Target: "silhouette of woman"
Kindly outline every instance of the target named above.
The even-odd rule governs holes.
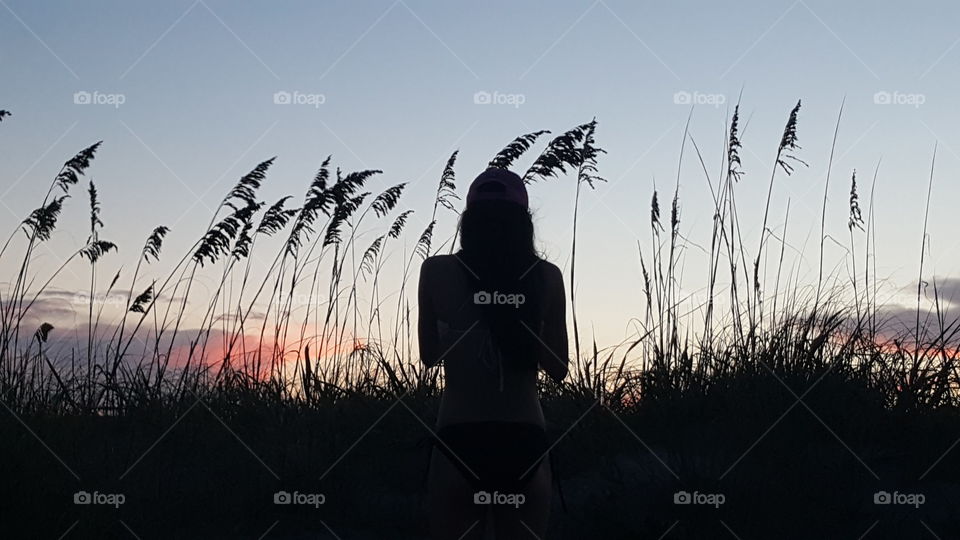
[[[419,281],[419,343],[422,361],[431,367],[443,362],[445,379],[428,479],[428,500],[432,533],[435,539],[482,539],[485,531],[492,531],[497,539],[545,537],[551,498],[551,479],[544,416],[538,399],[537,382],[540,367],[558,383],[567,375],[568,347],[565,319],[565,298],[561,270],[538,256],[534,246],[534,230],[523,179],[508,170],[492,168],[480,174],[470,186],[460,222],[460,250],[454,254],[429,257],[422,264]]]

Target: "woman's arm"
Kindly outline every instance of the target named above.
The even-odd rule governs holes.
[[[439,339],[436,313],[429,290],[434,266],[434,258],[426,258],[421,265],[418,286],[418,335],[421,360],[427,367],[434,367],[439,361]]]
[[[556,382],[562,381],[568,373],[568,340],[566,324],[565,305],[566,300],[562,273],[556,265],[546,264],[545,280],[544,324],[541,336],[547,349],[542,356],[541,365],[546,373]]]

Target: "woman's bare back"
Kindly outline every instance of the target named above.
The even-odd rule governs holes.
[[[421,319],[421,344],[427,344],[427,350],[420,352],[429,366],[441,360],[444,364],[445,386],[438,418],[438,426],[464,422],[494,420],[525,422],[543,426],[544,420],[537,393],[537,371],[504,368],[496,359],[496,351],[492,343],[490,330],[482,319],[475,293],[469,283],[469,271],[456,255],[441,255],[427,258],[421,269],[420,301]],[[562,360],[562,374],[559,369],[561,360],[567,357],[567,348],[563,309],[563,284],[560,270],[553,264],[541,260],[544,269],[530,279],[542,279],[545,298],[540,328],[530,329],[548,350],[538,361],[554,378],[566,373],[566,361]],[[551,331],[551,325],[556,325],[558,314],[562,332]],[[430,350],[429,343],[436,343],[436,350]]]

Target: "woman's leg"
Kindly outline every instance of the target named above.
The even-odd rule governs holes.
[[[551,501],[552,476],[549,464],[549,459],[545,457],[538,468],[537,472],[533,475],[522,491],[525,498],[524,502],[518,506],[502,505],[494,505],[494,511],[495,527],[497,540],[542,540],[546,537]]]
[[[474,504],[474,489],[461,473],[442,452],[435,449],[432,454],[428,482],[428,506],[431,534],[434,540],[478,540],[482,538],[487,506]]]

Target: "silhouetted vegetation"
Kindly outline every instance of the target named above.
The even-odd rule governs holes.
[[[0,401],[3,405],[0,462],[7,485],[1,502],[11,536],[58,536],[71,529],[79,537],[261,537],[421,538],[427,447],[419,444],[433,424],[443,383],[441,371],[423,369],[415,349],[415,307],[410,288],[419,260],[455,246],[456,231],[439,232],[438,213],[458,213],[455,151],[444,167],[429,216],[401,207],[407,183],[375,189],[381,170],[342,172],[329,156],[310,180],[298,208],[289,195],[270,204],[259,196],[275,158],[260,162],[229,190],[189,249],[169,260],[163,242],[178,232],[160,224],[150,231],[133,266],[105,273],[118,246],[104,238],[97,187],[90,180],[87,240],[55,268],[36,266],[37,249],[59,229],[62,211],[101,147],[98,141],[65,162],[41,200],[0,248],[0,263],[15,272],[0,294]],[[878,301],[873,185],[862,209],[856,173],[851,171],[847,223],[849,274],[823,275],[823,222],[818,283],[804,284],[785,265],[785,232],[768,229],[775,180],[799,168],[800,102],[790,111],[770,172],[763,222],[755,247],[742,233],[735,194],[748,186],[741,170],[740,104],[732,111],[720,172],[712,176],[693,137],[685,130],[679,158],[692,146],[714,203],[704,303],[692,307],[680,291],[680,265],[687,243],[681,231],[680,165],[667,216],[656,189],[650,202],[650,238],[637,239],[645,305],[630,340],[607,346],[581,342],[576,297],[577,221],[581,190],[603,185],[596,119],[551,138],[523,175],[526,183],[576,181],[569,281],[575,351],[569,379],[558,385],[543,377],[541,392],[569,512],[554,505],[554,538],[860,537],[923,537],[926,527],[944,538],[960,527],[954,504],[960,491],[960,451],[952,452],[959,432],[958,321],[949,317],[935,280],[928,284],[921,253],[914,324],[898,324],[903,315]],[[90,265],[85,348],[52,349],[59,329],[47,320],[28,326],[54,284],[78,256]],[[516,138],[490,160],[490,166],[512,167],[549,132],[537,131]],[[325,492],[328,501],[320,508],[273,505],[274,491]],[[95,490],[127,496],[121,509],[74,506],[72,493]],[[928,502],[920,508],[874,505],[875,491],[924,493]],[[673,504],[676,491],[723,493],[727,501],[719,508]],[[397,254],[398,290],[382,291],[389,258]],[[214,272],[218,280],[200,295],[195,288],[199,272]],[[106,298],[124,297],[122,309],[110,314]]]

